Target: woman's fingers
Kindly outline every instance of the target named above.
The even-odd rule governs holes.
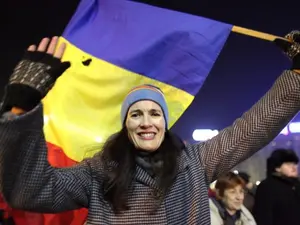
[[[55,51],[58,41],[58,36],[57,38],[56,36],[52,38],[47,50],[47,53],[51,55],[53,55]]]
[[[27,50],[30,51],[36,51],[36,45],[30,45]]]
[[[39,44],[38,47],[35,45],[30,45],[27,50],[30,51],[34,51],[45,52],[48,54],[60,59],[62,58],[66,48],[66,44],[65,43],[61,43],[58,47],[58,42],[59,38],[56,36],[55,35],[52,39],[48,38],[43,38]]]
[[[53,56],[60,59],[62,58],[66,48],[66,44],[65,43],[61,43],[55,52]]]
[[[43,38],[41,42],[40,42],[38,46],[37,51],[41,52],[45,52],[47,49],[48,45],[50,41],[50,39],[48,38]]]

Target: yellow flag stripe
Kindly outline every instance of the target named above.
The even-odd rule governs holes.
[[[174,125],[177,120],[191,103],[195,97],[186,92],[166,84],[143,76],[116,66],[112,64],[92,56],[82,51],[64,39],[60,39],[68,44],[63,61],[71,61],[71,66],[57,81],[54,87],[43,100],[45,121],[44,130],[47,141],[61,147],[66,155],[71,159],[76,161],[80,161],[87,157],[91,157],[100,149],[94,146],[99,146],[112,134],[120,130],[121,126],[120,114],[122,101],[129,91],[135,86],[143,84],[152,84],[158,86],[165,94],[170,113],[170,126]],[[91,58],[90,64],[86,67],[82,62]]]

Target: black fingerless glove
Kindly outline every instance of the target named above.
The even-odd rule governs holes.
[[[8,111],[13,107],[17,107],[22,109],[28,111],[32,109],[39,104],[40,101],[45,97],[48,92],[53,86],[56,80],[64,71],[70,67],[70,62],[61,62],[60,59],[54,57],[46,53],[37,51],[33,52],[27,51],[24,56],[22,60],[18,63],[9,79],[8,85],[6,87],[1,111]]]
[[[287,41],[283,39],[279,39],[279,38],[274,40],[275,44],[280,47],[283,51],[292,61],[292,65],[291,70],[298,69],[299,71],[300,67],[300,31],[293,31],[291,32],[284,37],[290,41]]]

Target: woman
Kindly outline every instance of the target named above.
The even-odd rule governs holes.
[[[87,224],[170,224],[174,225],[190,224],[205,225],[210,224],[209,203],[207,193],[209,183],[217,179],[222,174],[256,152],[272,140],[300,110],[300,70],[299,43],[281,42],[289,46],[283,50],[293,59],[293,66],[291,70],[284,71],[267,94],[231,126],[225,129],[212,139],[203,143],[185,145],[168,130],[168,109],[163,94],[158,88],[148,85],[137,87],[130,92],[124,101],[121,114],[123,129],[107,140],[100,154],[86,160],[73,167],[60,169],[51,167],[47,160],[47,151],[43,130],[43,108],[40,102],[57,79],[70,64],[59,62],[65,50],[62,44],[56,52],[57,36],[50,40],[46,38],[42,40],[38,47],[34,45],[30,46],[25,57],[17,66],[12,75],[6,88],[6,93],[2,107],[3,117],[0,123],[0,172],[1,190],[10,206],[20,209],[46,213],[56,213],[86,207],[89,211]],[[295,36],[290,34],[291,39]]]
[[[211,197],[209,201],[210,206],[211,220],[211,225],[257,225],[252,215],[248,209],[243,205],[245,194],[246,185],[242,178],[238,175],[234,173],[229,172],[217,180],[215,188],[216,197]]]

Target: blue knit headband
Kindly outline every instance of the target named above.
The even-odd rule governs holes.
[[[162,109],[166,123],[166,130],[168,127],[169,120],[167,104],[162,91],[158,88],[154,86],[150,85],[142,85],[137,87],[136,87],[130,91],[123,102],[121,112],[121,119],[122,125],[124,125],[127,114],[130,107],[130,106],[139,101],[144,100],[150,100],[158,104]]]

